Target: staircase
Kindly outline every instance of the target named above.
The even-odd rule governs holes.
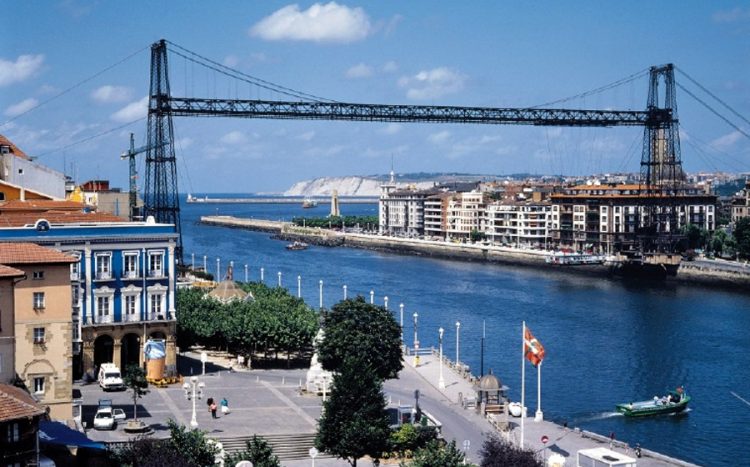
[[[267,441],[276,456],[282,461],[309,459],[309,449],[314,446],[315,433],[301,433],[297,434],[271,434],[257,435]],[[246,442],[251,440],[253,436],[242,436],[240,437],[220,437],[216,440],[222,443],[224,450],[228,453],[234,453],[246,449]],[[315,458],[330,458],[330,455],[321,453]]]

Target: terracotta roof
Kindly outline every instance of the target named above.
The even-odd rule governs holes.
[[[24,275],[25,273],[21,270],[0,264],[0,278],[15,277],[19,277]]]
[[[42,407],[38,405],[30,395],[22,389],[5,384],[0,384],[0,422],[32,417],[44,415],[45,411]]]
[[[37,220],[44,219],[53,224],[95,223],[112,222],[127,222],[127,219],[107,213],[75,211],[51,211],[29,212],[4,212],[0,207],[0,227],[17,227],[35,224]]]
[[[79,260],[74,257],[53,249],[44,247],[31,243],[0,243],[0,264],[10,265],[27,264],[73,263]]]
[[[38,211],[42,210],[75,211],[82,211],[86,206],[82,203],[65,200],[35,200],[9,200],[4,202],[0,202],[0,211]]]
[[[11,152],[16,156],[25,159],[31,159],[27,155],[8,139],[4,136],[0,134],[0,145],[7,145],[11,147]]]

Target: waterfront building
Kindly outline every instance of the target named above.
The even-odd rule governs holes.
[[[37,434],[40,421],[45,414],[45,410],[27,393],[23,389],[6,384],[0,384],[0,466],[21,466],[36,465],[35,459],[37,446]]]
[[[413,188],[397,189],[395,182],[395,175],[392,169],[390,176],[390,182],[381,185],[381,193],[379,201],[379,233],[387,235],[404,236],[420,236],[424,234],[424,202],[427,197],[436,193],[437,189],[418,190]]]
[[[8,183],[48,195],[57,199],[63,199],[65,195],[65,176],[60,172],[34,162],[31,158],[4,136],[0,134],[0,179]]]
[[[69,201],[15,201],[0,203],[0,242],[28,242],[50,247],[69,253],[79,260],[69,266],[68,275],[71,300],[67,301],[72,318],[73,373],[75,378],[81,377],[85,372],[92,376],[100,363],[112,362],[123,368],[129,364],[143,364],[143,345],[148,338],[166,339],[166,366],[168,374],[176,372],[175,325],[175,249],[177,238],[172,225],[155,223],[152,218],[142,222],[127,222],[116,216],[91,211],[83,205]]]
[[[473,190],[469,192],[458,193],[448,201],[447,234],[447,239],[469,239],[473,231],[480,232],[485,232],[486,216],[486,208],[487,194]]]
[[[503,200],[490,203],[487,207],[486,235],[488,240],[496,244],[506,244],[525,247],[546,247],[548,238],[548,221],[552,207],[549,201],[538,197],[530,200]]]
[[[453,197],[455,193],[444,192],[429,196],[425,199],[424,206],[424,234],[426,238],[441,239],[446,239],[448,230],[448,208],[450,201]]]
[[[746,180],[745,189],[732,199],[731,213],[731,222],[733,223],[744,217],[750,217],[750,179]]]
[[[18,376],[39,401],[49,409],[50,416],[54,419],[67,420],[72,418],[72,330],[70,265],[76,262],[76,258],[53,249],[42,247],[32,243],[0,243],[0,263],[23,272],[23,278],[17,282],[12,295],[15,320],[15,365]]]
[[[15,379],[15,326],[14,291],[16,283],[24,277],[24,272],[18,269],[3,265],[0,265],[0,384],[9,383]]]
[[[69,200],[86,204],[84,205],[95,207],[97,212],[113,214],[114,216],[129,217],[129,192],[124,192],[118,188],[111,188],[109,180],[90,180],[73,189],[68,196]],[[136,196],[136,207],[141,208],[143,203],[141,198]]]
[[[707,194],[702,190],[692,187],[685,188],[680,194],[667,200],[658,195],[647,193],[638,185],[598,185],[594,184],[570,187],[551,195],[552,210],[549,230],[552,241],[560,246],[570,247],[579,250],[591,250],[603,252],[620,251],[625,246],[638,244],[638,230],[645,220],[647,208],[654,207],[657,219],[663,219],[657,227],[657,231],[663,232],[668,230],[667,218],[673,208],[676,212],[677,228],[692,224],[711,232],[715,229],[715,216],[716,196]]]

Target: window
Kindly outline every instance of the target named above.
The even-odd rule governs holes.
[[[44,279],[44,271],[34,271],[33,274],[33,280],[40,280]]]
[[[96,298],[97,315],[100,319],[110,316],[110,296],[106,295],[102,295]]]
[[[20,439],[20,431],[18,423],[9,423],[7,426],[7,442],[10,443],[18,442]]]
[[[45,328],[41,327],[42,328],[34,328],[33,331],[33,336],[34,344],[43,344],[45,341]]]
[[[134,319],[137,315],[138,295],[125,295],[125,309],[126,319],[130,320]]]
[[[152,277],[159,277],[163,276],[163,252],[159,252],[157,253],[149,253],[149,275]]]
[[[45,391],[45,379],[42,375],[42,377],[34,377],[33,382],[34,380],[34,393],[37,394],[43,394]]]
[[[111,255],[108,253],[104,254],[97,254],[95,257],[96,279],[111,279]]]
[[[134,278],[138,277],[138,261],[139,257],[137,252],[125,252],[123,259],[123,278]]]
[[[156,316],[162,312],[162,302],[163,294],[151,294],[150,297],[151,313]]]
[[[71,280],[79,280],[80,276],[80,264],[79,262],[75,262],[70,265]],[[79,255],[73,252],[73,256],[79,257]]]
[[[74,307],[79,307],[80,305],[80,293],[81,289],[80,285],[76,284],[75,283],[72,287],[71,293],[72,305]]]
[[[43,292],[34,292],[33,295],[33,308],[36,310],[44,309],[45,307],[45,293]]]

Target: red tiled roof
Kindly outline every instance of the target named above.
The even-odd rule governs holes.
[[[127,219],[107,213],[75,211],[52,211],[30,212],[3,212],[0,208],[0,227],[17,227],[35,224],[37,220],[44,219],[53,224],[95,223],[112,222],[126,222]]]
[[[4,202],[0,202],[0,212],[5,211],[38,211],[42,210],[77,211],[82,211],[85,206],[83,203],[65,200],[48,200],[35,199],[31,200],[9,200]]]
[[[0,278],[13,277],[19,277],[24,275],[25,273],[21,270],[0,264]]]
[[[31,396],[22,389],[5,384],[0,384],[0,422],[3,422],[25,418],[40,416],[44,414],[45,410],[37,404]]]
[[[79,261],[75,257],[67,255],[57,250],[40,246],[32,243],[0,243],[0,264],[10,265],[27,264],[73,263]]]
[[[4,136],[0,134],[0,145],[5,145],[10,146],[12,153],[16,156],[25,159],[31,159],[27,155],[8,139]]]

